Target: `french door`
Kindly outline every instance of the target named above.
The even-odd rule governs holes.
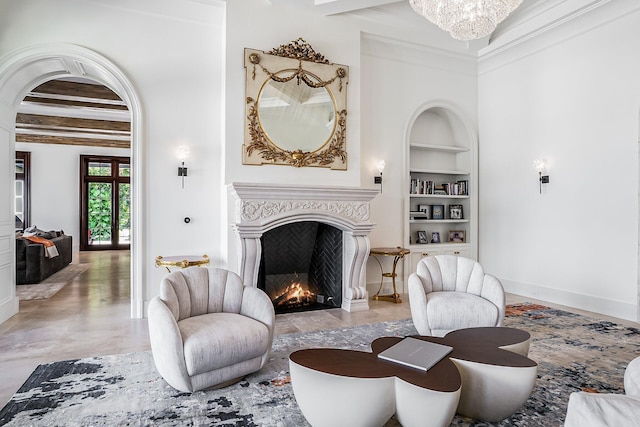
[[[130,157],[80,155],[80,204],[81,208],[80,217],[80,250],[100,250],[129,249],[131,232],[130,227]]]

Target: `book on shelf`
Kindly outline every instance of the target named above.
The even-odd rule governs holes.
[[[452,347],[410,337],[408,337],[378,354],[378,358],[424,371],[427,371],[452,351]]]
[[[468,180],[460,180],[460,181],[444,183],[436,185],[434,181],[428,180],[424,180],[417,178],[410,179],[410,194],[417,195],[461,195],[465,196],[468,195]]]
[[[410,194],[425,194],[423,195],[433,194],[434,188],[434,183],[433,181],[417,179],[411,179]]]
[[[443,189],[447,195],[468,195],[468,181],[464,180],[465,181],[460,181],[443,184]]]

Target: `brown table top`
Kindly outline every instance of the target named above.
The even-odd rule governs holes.
[[[458,371],[454,364],[446,357],[426,372],[377,358],[377,353],[371,353],[352,350],[330,349],[306,349],[293,352],[290,356],[290,360],[298,364],[318,371],[335,375],[357,378],[380,378],[397,377],[417,386],[443,392],[454,392],[461,387],[461,379]],[[399,338],[391,346],[401,339]]]
[[[452,392],[461,388],[461,378],[458,370],[450,358],[472,361],[485,364],[514,367],[532,367],[538,364],[527,357],[498,347],[521,343],[529,339],[530,333],[512,328],[471,328],[451,332],[444,337],[414,336],[416,338],[454,347],[452,352],[426,372],[379,359],[376,355],[402,340],[402,337],[384,337],[374,340],[371,345],[372,353],[352,350],[332,349],[306,349],[293,352],[290,356],[290,360],[305,367],[330,374],[358,378],[384,378],[394,376],[417,386],[443,392]]]

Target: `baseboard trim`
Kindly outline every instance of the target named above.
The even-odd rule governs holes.
[[[528,284],[502,279],[501,279],[505,292],[558,304],[578,309],[636,322],[638,321],[637,306],[633,304],[610,300],[602,298],[559,290],[536,285]]]

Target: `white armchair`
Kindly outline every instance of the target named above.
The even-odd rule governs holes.
[[[637,426],[640,422],[640,357],[637,357],[628,364],[624,374],[624,384],[625,394],[575,392],[570,395],[564,427],[579,427],[588,426],[592,427],[607,426]]]
[[[443,336],[453,330],[474,327],[493,327],[502,325],[505,312],[505,300],[503,287],[497,278],[489,274],[485,274],[481,265],[472,259],[451,255],[439,255],[422,258],[418,263],[416,272],[411,274],[408,281],[408,289],[413,322],[420,335]]]
[[[161,282],[160,295],[151,300],[148,309],[148,317],[151,348],[157,370],[172,387],[184,392],[190,392],[212,387],[222,387],[237,381],[247,374],[260,370],[267,360],[272,345],[275,314],[271,300],[264,292],[256,288],[244,286],[239,276],[227,270],[210,267],[191,267],[168,274]]]

